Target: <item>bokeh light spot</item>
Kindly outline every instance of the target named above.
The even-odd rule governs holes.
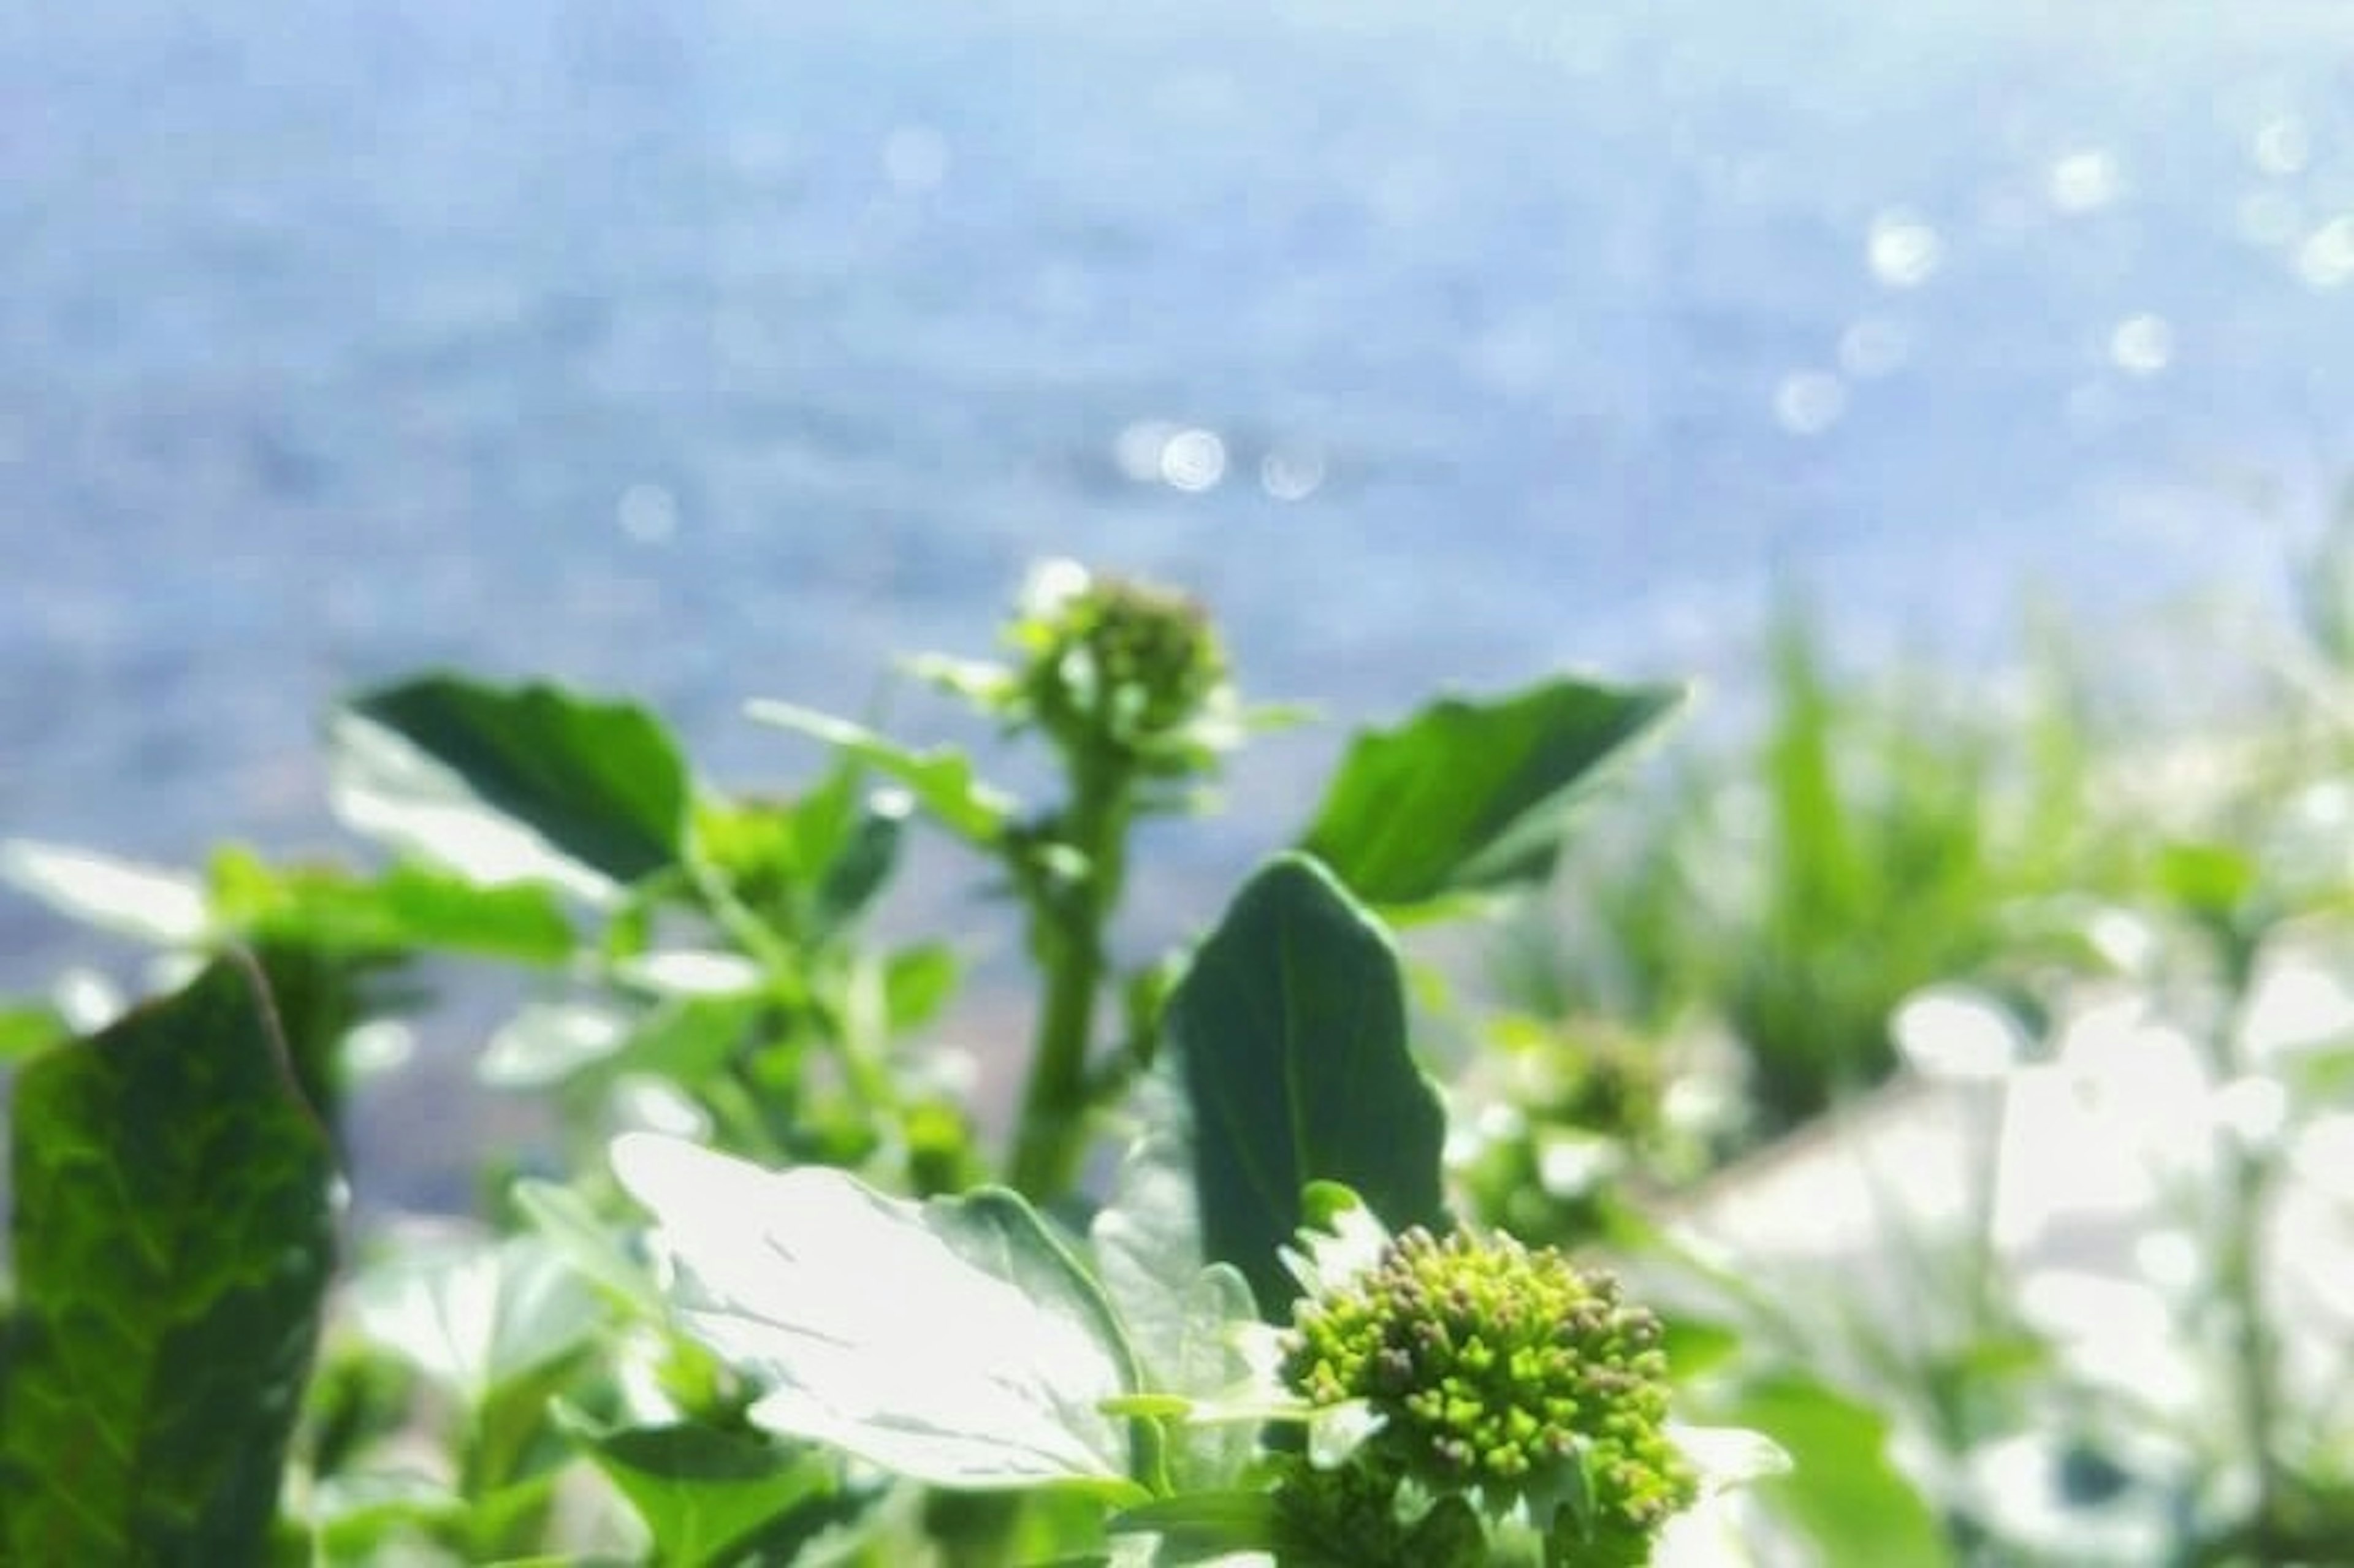
[[[1159,465],[1161,477],[1172,487],[1191,493],[1213,489],[1223,479],[1226,466],[1225,444],[1214,431],[1190,428],[1172,436],[1161,451]]]
[[[2110,350],[2112,360],[2122,369],[2133,375],[2149,376],[2163,370],[2171,363],[2175,348],[2173,329],[2162,317],[2146,313],[2135,315],[2119,323],[2111,334]]]
[[[1871,226],[1867,251],[1871,270],[1883,284],[1894,288],[1910,288],[1921,284],[1935,272],[1943,259],[1944,244],[1936,230],[1906,209],[1892,209],[1877,216]]]
[[[2096,149],[2072,153],[2054,161],[2047,178],[2047,193],[2052,207],[2064,213],[2076,214],[2096,210],[2116,200],[2123,187],[2117,161],[2107,152]]]
[[[1777,421],[1793,435],[1810,436],[1825,431],[1843,415],[1847,403],[1846,387],[1838,376],[1817,370],[1787,375],[1777,387],[1773,402]]]
[[[1311,446],[1278,446],[1265,455],[1260,465],[1260,482],[1267,494],[1284,501],[1302,501],[1322,485],[1327,466],[1322,452]]]

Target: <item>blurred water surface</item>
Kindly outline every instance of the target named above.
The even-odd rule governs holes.
[[[1400,0],[1203,0],[1182,6],[767,0],[81,1],[0,15],[0,828],[181,860],[218,833],[300,840],[321,827],[313,727],[334,691],[432,660],[620,687],[659,704],[717,771],[739,779],[807,760],[737,716],[748,694],[857,707],[895,650],[978,650],[1026,560],[1048,551],[1169,576],[1214,601],[1255,691],[1316,697],[1343,719],[1396,710],[1435,681],[1512,682],[1566,661],[1674,673],[1727,659],[1777,569],[1809,579],[1851,626],[1968,647],[1999,624],[2026,579],[2117,603],[2261,556],[2241,487],[2256,477],[2317,494],[2346,454],[2354,390],[2354,17],[2334,4],[2090,3],[1409,5]],[[1308,763],[1277,761],[1242,790],[1242,838],[1296,819]],[[0,978],[27,981],[54,958],[50,934],[12,900]]]

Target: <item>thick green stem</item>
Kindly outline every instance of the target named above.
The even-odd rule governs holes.
[[[1031,900],[1032,947],[1043,971],[1043,996],[1033,1056],[1014,1141],[1010,1183],[1033,1202],[1049,1203],[1068,1192],[1076,1181],[1087,1141],[1087,1119],[1091,1099],[1088,1059],[1098,998],[1106,972],[1105,928],[1119,897],[1129,814],[1130,770],[1117,755],[1097,749],[1074,755],[1071,766],[1074,796],[1058,841],[1081,859],[1072,879],[1034,873],[1018,874]]]

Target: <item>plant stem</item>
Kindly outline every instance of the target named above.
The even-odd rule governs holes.
[[[2278,1349],[2264,1300],[2266,1258],[2263,1234],[2274,1172],[2274,1153],[2250,1138],[2226,1128],[2223,1138],[2221,1207],[2215,1246],[2216,1287],[2230,1319],[2231,1361],[2237,1414],[2254,1468],[2255,1493],[2248,1510],[2254,1532],[2261,1537],[2277,1527],[2285,1489],[2275,1431],[2279,1421]],[[2252,1067],[2239,1044],[2254,980],[2258,943],[2242,932],[2221,932],[2231,1002],[2208,1040],[2209,1062],[2219,1089],[2241,1080]]]
[[[1032,948],[1043,971],[1043,995],[1035,1042],[1013,1146],[1010,1184],[1034,1202],[1049,1203],[1072,1190],[1086,1147],[1086,1119],[1091,1100],[1088,1063],[1097,998],[1106,971],[1105,927],[1119,897],[1130,809],[1131,768],[1118,753],[1100,746],[1077,748],[1069,757],[1074,797],[1055,842],[1076,853],[1082,862],[1074,875],[1057,875],[1053,867],[1017,866],[1015,878],[1030,902]]]

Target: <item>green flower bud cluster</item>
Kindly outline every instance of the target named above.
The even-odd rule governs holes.
[[[1015,640],[1028,655],[1019,678],[1023,699],[1034,719],[1065,747],[1110,746],[1142,760],[1183,763],[1182,745],[1174,757],[1159,755],[1199,716],[1227,677],[1226,661],[1213,626],[1201,605],[1181,594],[1119,578],[1091,577],[1081,587],[1039,606],[1015,628]]]
[[[1649,1538],[1698,1495],[1697,1475],[1667,1436],[1668,1394],[1659,1319],[1648,1310],[1624,1303],[1613,1276],[1582,1270],[1554,1249],[1529,1249],[1509,1236],[1457,1232],[1442,1240],[1416,1228],[1393,1240],[1373,1267],[1325,1296],[1299,1305],[1281,1370],[1287,1387],[1312,1405],[1327,1407],[1362,1400],[1380,1423],[1351,1462],[1398,1478],[1429,1497],[1469,1496],[1490,1520],[1521,1510],[1538,1530],[1595,1546],[1569,1562],[1642,1562]]]

